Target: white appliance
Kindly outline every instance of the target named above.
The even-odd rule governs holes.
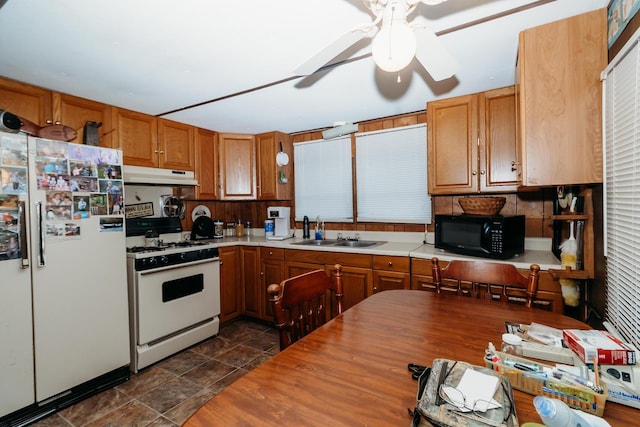
[[[267,217],[274,220],[274,236],[267,236],[266,239],[271,240],[282,240],[287,239],[293,237],[293,236],[290,230],[290,207],[267,207]]]
[[[182,232],[179,217],[127,219],[127,267],[130,310],[132,371],[135,372],[218,333],[219,329],[220,299],[219,258],[218,247],[205,242],[174,240]],[[140,246],[142,236],[149,231],[157,233],[160,243],[154,247]]]
[[[119,168],[122,160],[121,151],[28,137],[23,134],[0,133],[0,305],[0,425],[23,425],[34,421],[106,388],[128,380],[130,373],[128,306],[124,220],[121,214],[108,215],[108,210],[118,212],[122,186],[109,188],[113,192],[94,199],[89,195],[100,191],[98,173]],[[72,169],[80,164],[87,169],[83,175],[73,176]],[[63,200],[58,204],[58,196],[69,196],[69,203]],[[87,203],[98,199],[105,204]]]

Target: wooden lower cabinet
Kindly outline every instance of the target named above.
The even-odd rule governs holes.
[[[268,286],[275,283],[279,284],[285,277],[284,256],[284,249],[264,247],[260,249],[260,278],[261,282],[260,295],[260,302],[262,306],[261,319],[269,321],[273,321],[273,311],[267,293]]]
[[[387,290],[402,289],[409,289],[411,280],[410,271],[410,260],[408,257],[396,256],[376,256],[373,256],[373,285],[372,292],[375,293]]]
[[[286,250],[285,253],[286,278],[299,274],[317,269],[323,269],[329,273],[333,270],[334,264],[342,264],[344,297],[343,298],[343,310],[345,310],[373,294],[373,281],[372,260],[370,255],[335,252],[307,251],[303,250]]]
[[[240,280],[241,274],[241,263],[239,247],[225,247],[219,249],[220,263],[220,282],[221,308],[220,321],[223,323],[233,319],[242,314],[242,304],[243,288]]]
[[[259,272],[260,263],[259,248],[251,246],[243,246],[240,248],[241,268],[241,282],[244,286],[243,291],[243,305],[242,314],[257,318],[261,318],[263,302],[262,287]]]
[[[564,303],[558,282],[554,280],[550,273],[541,270],[537,294],[534,303],[534,307],[558,313],[564,313]],[[432,278],[432,265],[430,259],[411,258],[411,289],[417,289],[431,291],[435,291]],[[456,285],[452,280],[447,286],[447,280],[443,280],[442,292],[451,292],[455,291]],[[528,275],[528,270],[518,270],[524,275]],[[444,267],[449,263],[441,261],[440,265]]]

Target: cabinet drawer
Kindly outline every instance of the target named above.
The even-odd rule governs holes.
[[[432,264],[431,259],[411,258],[411,273],[414,274],[421,275],[432,276]],[[449,263],[441,260],[439,263],[441,267],[445,267]]]
[[[261,247],[261,258],[265,259],[284,260],[284,249],[282,248],[263,247],[262,249]]]
[[[410,264],[410,258],[406,257],[398,256],[379,256],[377,255],[373,257],[373,266],[374,270],[382,270],[404,272],[409,272]]]
[[[287,249],[285,252],[285,257],[287,261],[293,261],[327,265],[332,266],[335,264],[339,264],[346,266],[368,268],[372,268],[371,255],[339,252],[330,252],[310,250]]]

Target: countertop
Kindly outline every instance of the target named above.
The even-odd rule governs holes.
[[[542,270],[557,269],[561,268],[560,262],[550,250],[525,249],[525,253],[506,260],[498,260],[468,256],[453,253],[435,248],[433,244],[423,243],[420,238],[424,239],[424,233],[381,233],[361,233],[361,240],[370,240],[385,241],[386,243],[377,246],[360,248],[325,246],[311,246],[295,244],[305,240],[298,236],[283,240],[267,240],[264,235],[259,235],[240,237],[225,237],[220,239],[202,240],[220,247],[244,245],[315,251],[334,252],[345,252],[375,255],[400,256],[405,256],[417,258],[430,259],[435,256],[442,260],[447,261],[458,259],[479,260],[510,263],[521,269],[528,269],[531,264],[538,264]]]

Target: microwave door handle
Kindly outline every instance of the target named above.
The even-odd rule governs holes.
[[[38,266],[43,267],[46,265],[45,248],[44,242],[45,238],[45,230],[43,220],[42,202],[37,202],[36,205],[37,221],[39,241],[38,246]]]
[[[21,258],[21,268],[26,269],[30,267],[29,251],[27,235],[26,214],[26,207],[24,201],[20,201],[18,205],[19,220],[20,234],[19,239],[19,243]]]

